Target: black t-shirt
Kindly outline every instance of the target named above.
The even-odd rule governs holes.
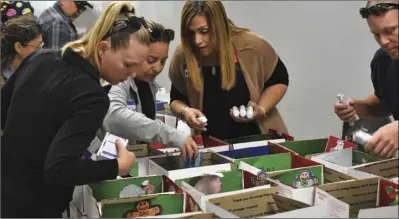
[[[207,118],[208,122],[207,130],[207,134],[222,139],[227,139],[236,138],[244,136],[260,134],[260,130],[255,121],[246,124],[244,123],[236,123],[231,117],[229,113],[231,108],[234,106],[247,105],[250,99],[249,91],[241,69],[239,63],[237,63],[237,73],[236,86],[228,91],[224,91],[221,87],[221,83],[220,66],[215,66],[215,73],[213,76],[212,67],[203,67],[204,86],[203,107],[203,112]],[[289,85],[289,76],[286,67],[280,58],[270,78],[264,85],[263,91],[274,85],[279,84]],[[179,92],[172,84],[171,89],[171,103],[175,100],[180,100],[188,104],[189,102],[187,97]]]
[[[221,75],[220,66],[206,67],[202,67],[204,81],[203,108],[203,112],[208,120],[207,133],[212,136],[222,139],[237,138],[237,137],[260,134],[259,128],[255,122],[243,123],[238,123],[233,120],[230,115],[230,109],[234,106],[240,107],[242,105],[247,106],[250,99],[249,91],[241,70],[238,63],[237,65],[236,80],[236,86],[228,91],[223,90],[221,86]]]
[[[391,58],[388,53],[383,50],[384,49],[380,49],[376,52],[371,64],[371,76],[375,94],[386,108],[391,112],[395,120],[398,120],[399,116],[398,95],[398,84],[399,86],[398,77],[398,65],[399,61]]]

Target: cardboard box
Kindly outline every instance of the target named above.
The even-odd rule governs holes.
[[[278,131],[273,130],[269,130],[269,133],[265,134],[255,135],[245,136],[232,139],[225,139],[224,141],[230,144],[244,143],[249,142],[261,141],[265,140],[269,140],[284,139],[287,141],[293,141],[294,139],[293,137],[287,134],[281,133],[276,132]]]
[[[346,181],[322,185],[316,188],[315,195],[315,206],[323,206],[326,210],[328,217],[345,218],[349,217],[354,218],[358,217],[358,213],[362,210],[373,211],[377,210],[382,213],[381,211],[375,208],[388,206],[391,205],[397,205],[397,194],[398,185],[381,178],[370,178],[366,179],[363,179],[351,181]],[[394,218],[395,215],[387,215],[381,214],[377,218],[386,217]],[[385,213],[393,213],[391,211]]]
[[[175,214],[167,215],[153,216],[150,218],[220,218],[213,213],[195,212],[192,212],[188,213]],[[141,218],[143,217],[138,217]]]
[[[180,200],[179,202],[174,204],[180,204],[182,208],[182,211],[176,211],[176,209],[172,212],[167,212],[175,214],[179,213],[190,212],[191,207],[184,204],[192,198],[188,195],[180,197],[173,195],[178,194],[183,195],[183,190],[172,181],[172,180],[165,176],[150,176],[146,177],[135,177],[116,180],[109,180],[98,183],[87,185],[87,197],[90,197],[85,204],[88,207],[87,214],[89,218],[98,217],[109,217],[107,216],[117,217],[121,216],[121,211],[114,209],[124,209],[127,207],[124,203],[135,203],[144,200],[152,199],[160,201],[157,195],[163,195],[162,197],[164,203],[166,199],[164,195],[172,195],[170,196],[165,196],[171,198],[173,200],[179,200],[184,197],[182,205]],[[160,212],[159,214],[163,215],[165,212]],[[104,208],[104,204],[109,207]],[[107,212],[108,208],[110,208],[110,212]],[[119,216],[116,213],[120,214]]]
[[[97,153],[96,154],[96,160],[112,159],[116,159],[117,157],[117,151],[115,142],[119,139],[119,140],[123,141],[125,148],[128,143],[128,140],[117,136],[107,132]]]
[[[267,173],[268,178],[266,179],[271,182],[272,187],[277,187],[278,189],[279,195],[305,203],[310,205],[314,205],[314,190],[316,186],[327,184],[350,180],[354,180],[354,178],[344,174],[322,166],[323,165],[313,166],[293,169],[274,172]],[[244,177],[245,180],[248,177]]]
[[[271,172],[286,170],[304,167],[317,166],[321,165],[321,164],[311,160],[304,158],[292,153],[288,152],[286,153],[282,153],[272,154],[261,156],[252,157],[239,159],[234,159],[234,163],[236,164],[238,169],[241,169],[249,172],[255,175],[262,171],[264,171],[268,173]]]
[[[308,217],[319,218],[325,215],[324,209],[319,206],[311,206],[304,203],[281,196],[277,194],[277,190],[274,188],[267,188],[257,187],[255,188],[242,190],[234,193],[209,199],[206,203],[206,211],[210,210],[220,217],[227,218],[290,218],[288,217],[297,218],[301,218]]]
[[[351,148],[348,148],[343,150],[331,152],[314,156],[311,159],[328,167],[335,170],[360,179],[373,177],[374,176],[369,174],[377,174],[383,177],[393,177],[397,176],[397,161],[395,162],[395,158],[388,160],[382,160],[374,156]],[[365,171],[364,173],[370,172],[367,174],[362,174],[361,171]]]
[[[141,144],[131,145],[129,144],[126,146],[127,150],[128,150],[134,153],[135,153],[137,160],[136,158],[136,163],[134,163],[130,171],[129,175],[133,177],[138,176],[145,176],[149,175],[148,172],[148,168],[149,164],[148,160],[153,157],[163,157],[167,155],[168,154],[163,153],[163,152],[151,147],[147,144]]]
[[[227,171],[233,169],[234,165],[230,161],[223,157],[222,157],[215,153],[211,152],[204,152],[203,157],[202,166],[199,167],[187,168],[184,169],[184,165],[180,156],[172,156],[151,158],[149,161],[149,175],[165,175],[174,180],[191,177],[198,176],[198,174],[213,172],[223,171]]]
[[[217,194],[241,190],[245,188],[243,180],[244,175],[242,170],[233,170],[229,171],[220,171],[218,175],[222,174],[223,177],[218,177],[220,179],[214,178],[210,180],[218,180],[218,182],[210,181],[206,181],[210,178],[202,178],[205,177],[209,177],[208,174],[202,174],[198,176],[176,180],[176,184],[180,186],[184,190],[191,195],[196,202],[200,205],[202,210],[205,208],[205,201],[214,194],[207,194],[200,191],[196,188],[196,184],[201,180],[205,180],[214,190],[221,190]],[[220,188],[216,188],[213,186],[217,186],[220,185]],[[206,186],[205,186],[206,190],[210,189]],[[199,183],[203,183],[203,181]]]

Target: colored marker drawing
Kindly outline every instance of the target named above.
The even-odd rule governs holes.
[[[159,205],[152,205],[151,207],[151,201],[149,200],[143,200],[136,203],[136,209],[127,211],[128,212],[124,213],[123,218],[131,218],[140,217],[155,216],[161,214],[162,210],[162,207]]]
[[[319,185],[319,178],[313,174],[310,170],[304,169],[306,170],[303,170],[297,175],[295,180],[293,183],[293,187],[296,188],[305,188]]]

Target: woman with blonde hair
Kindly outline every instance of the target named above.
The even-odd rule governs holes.
[[[136,78],[130,78],[126,81],[112,87],[109,92],[110,104],[110,108],[104,120],[103,124],[106,131],[128,139],[132,143],[136,141],[144,141],[149,143],[158,142],[171,147],[181,148],[182,154],[182,158],[186,158],[187,154],[190,160],[197,151],[197,146],[193,139],[188,135],[169,126],[156,119],[156,107],[155,96],[159,86],[154,80],[163,70],[168,57],[170,43],[174,38],[174,31],[170,29],[165,29],[163,25],[149,20],[148,24],[150,31],[151,40],[149,56],[147,57],[146,61],[150,67],[147,71],[138,74]]]
[[[169,73],[172,84],[171,93],[171,109],[187,122],[189,126],[197,130],[204,131],[208,134],[221,139],[225,139],[265,133],[270,129],[286,133],[287,129],[276,107],[285,94],[288,87],[288,74],[286,68],[270,44],[260,36],[246,29],[235,26],[232,21],[228,19],[223,4],[219,1],[187,1],[183,7],[181,19],[181,36],[182,44],[178,46],[172,58]],[[234,115],[233,110],[234,106],[240,108],[241,104],[246,107],[251,105],[253,109],[253,115],[248,117]],[[198,117],[206,115],[207,122],[200,121]]]
[[[3,88],[7,90],[8,98],[4,101],[2,91],[2,120],[5,119],[1,153],[2,217],[62,217],[62,212],[69,206],[75,186],[113,179],[127,174],[135,160],[135,155],[127,150],[118,140],[116,144],[118,151],[116,159],[96,161],[82,159],[82,155],[86,151],[100,126],[109,106],[109,99],[106,91],[100,86],[100,77],[114,85],[119,83],[147,68],[144,62],[148,54],[150,38],[144,18],[135,17],[133,4],[126,2],[113,2],[105,10],[90,31],[79,40],[69,43],[61,50],[42,50],[27,57]]]

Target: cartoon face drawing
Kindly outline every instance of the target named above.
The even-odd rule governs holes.
[[[293,187],[296,188],[305,188],[319,185],[319,181],[318,177],[314,176],[309,170],[302,170],[296,177],[295,182],[294,180]]]
[[[252,186],[259,186],[268,185],[269,183],[267,179],[267,172],[263,171],[261,171],[258,173],[256,178],[254,177],[251,178],[251,182]]]
[[[148,196],[148,194],[153,194],[155,190],[155,186],[151,184],[150,184],[148,180],[147,180],[142,183],[142,188]]]
[[[344,148],[344,141],[342,140],[337,140],[337,145],[330,150],[331,151],[337,151],[345,149]]]
[[[123,218],[129,218],[142,217],[153,216],[161,214],[162,208],[160,205],[155,205],[151,206],[151,204],[150,200],[141,200],[143,201],[139,201],[136,205],[136,209],[134,210],[130,210],[124,213]]]
[[[399,200],[398,195],[398,189],[393,188],[392,186],[388,186],[386,189],[386,191],[388,195],[391,199],[394,199],[394,201],[389,204],[389,206],[393,206],[398,205]]]

